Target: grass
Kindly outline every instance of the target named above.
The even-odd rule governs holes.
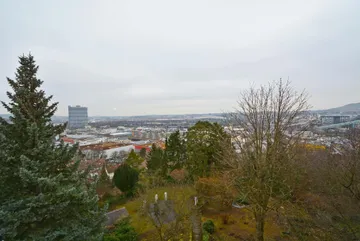
[[[233,207],[225,209],[221,209],[212,202],[203,209],[203,221],[210,219],[214,222],[216,231],[214,236],[216,236],[218,240],[252,240],[256,233],[256,222],[250,207],[239,209]],[[265,221],[265,236],[271,240],[282,235],[282,231],[286,231],[285,227],[282,227],[279,223],[277,219],[276,212],[269,212]]]
[[[164,192],[167,192],[168,196],[168,200],[172,200],[175,204],[175,211],[180,211],[176,209],[182,208],[182,206],[191,196],[196,194],[195,190],[192,186],[184,185],[168,185],[170,186],[155,188],[149,190],[138,198],[123,205],[119,205],[115,208],[127,207],[126,208],[128,212],[131,217],[131,224],[140,235],[142,234],[142,238],[149,235],[145,235],[147,234],[155,232],[155,228],[150,219],[147,215],[142,214],[142,209],[144,199],[149,203],[154,202],[155,194],[158,194],[160,200],[164,199]]]
[[[160,200],[164,199],[164,192],[168,192],[168,200],[172,200],[175,204],[176,211],[179,212],[190,198],[196,194],[196,192],[192,185],[174,185],[176,184],[163,187],[155,188],[146,191],[146,193],[135,199],[129,201],[124,204],[119,204],[116,208],[126,207],[131,217],[131,224],[140,236],[140,240],[158,240],[155,228],[149,217],[142,212],[143,202],[145,200],[149,203],[154,202],[154,197],[157,193]],[[215,233],[212,235],[215,240],[252,240],[256,232],[255,223],[252,212],[248,209],[244,208],[245,209],[230,208],[226,210],[217,210],[219,209],[211,204],[212,208],[205,208],[202,213],[202,220],[203,222],[209,219],[213,220],[215,227]],[[273,240],[277,237],[282,237],[282,231],[286,231],[285,228],[277,224],[275,213],[270,212],[265,224],[265,237],[269,240]],[[227,225],[223,223],[224,216],[228,216],[228,220]]]

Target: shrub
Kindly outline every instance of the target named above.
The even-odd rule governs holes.
[[[170,172],[170,175],[174,181],[178,183],[182,183],[186,181],[186,176],[187,174],[185,169],[174,169],[174,170]]]
[[[209,233],[205,231],[203,234],[203,241],[209,241],[210,239],[210,234]]]
[[[203,225],[203,230],[210,234],[213,234],[215,230],[215,226],[212,220],[208,220],[204,222]]]
[[[110,232],[104,235],[104,241],[135,241],[138,239],[138,235],[135,230],[130,224],[130,220],[129,218],[125,218],[115,225],[115,228]]]
[[[113,196],[111,193],[107,192],[105,192],[102,197],[101,199],[102,201],[106,201],[112,198]]]
[[[117,168],[114,174],[113,181],[117,188],[121,191],[125,193],[133,193],[135,187],[139,179],[139,172],[135,169],[125,163],[126,164],[123,164]]]
[[[99,207],[102,208],[104,207],[106,203],[103,201],[99,201],[98,204]]]
[[[168,176],[167,175],[165,179],[167,183],[174,184],[176,183],[176,180],[174,179],[169,175]]]
[[[150,188],[157,187],[161,187],[166,185],[166,180],[164,180],[164,178],[154,173],[154,174],[149,175],[149,186]]]
[[[120,195],[118,196],[113,196],[107,200],[106,201],[110,207],[111,209],[116,207],[116,206],[125,204],[128,200],[129,199],[125,196],[127,195]]]
[[[195,189],[196,189],[198,194],[209,200],[215,204],[220,205],[220,209],[225,209],[230,208],[234,198],[233,191],[228,185],[228,181],[220,178],[214,177],[208,177],[206,178],[200,178],[196,181],[195,185]]]

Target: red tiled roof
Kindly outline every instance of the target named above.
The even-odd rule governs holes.
[[[134,145],[136,151],[137,150],[142,150],[140,149],[145,148],[148,153],[151,149],[150,147],[146,146],[138,145]]]
[[[69,143],[73,144],[76,142],[72,139],[67,137],[63,137],[61,138],[65,143]]]

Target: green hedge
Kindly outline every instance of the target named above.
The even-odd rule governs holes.
[[[215,231],[215,226],[212,220],[208,220],[204,222],[203,225],[203,230],[210,234],[213,234]]]

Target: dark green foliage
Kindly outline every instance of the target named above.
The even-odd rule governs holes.
[[[230,142],[230,137],[225,133],[223,129],[220,125],[216,123],[212,123],[205,121],[198,121],[193,127],[189,128],[187,135],[187,151],[188,159],[186,163],[186,168],[189,173],[192,177],[204,177],[209,175],[211,167],[217,164],[218,160],[222,155],[222,148],[224,142]]]
[[[17,70],[15,80],[7,79],[13,92],[7,92],[10,103],[1,102],[5,108],[11,115],[9,123],[0,117],[0,159],[1,163],[0,174],[0,231],[3,235],[5,240],[100,240],[103,233],[103,224],[106,219],[104,210],[98,210],[98,199],[94,185],[87,184],[87,173],[78,171],[79,161],[77,157],[77,146],[70,147],[62,142],[58,145],[54,144],[55,137],[63,132],[65,125],[53,125],[51,119],[57,108],[57,103],[50,103],[53,96],[46,96],[44,91],[40,89],[43,82],[36,77],[38,68],[32,55],[19,57],[20,65]]]
[[[139,169],[140,169],[140,165],[142,164],[144,160],[137,154],[136,154],[134,150],[132,150],[129,154],[126,160],[125,159],[125,163],[132,167],[132,168]]]
[[[153,144],[152,147],[151,152],[150,150],[149,157],[147,163],[147,167],[149,172],[154,174],[154,173],[158,176],[165,179],[168,173],[168,165],[167,161],[166,154],[162,149]]]
[[[135,169],[128,165],[129,164],[124,163],[116,169],[114,174],[113,181],[116,187],[120,190],[125,193],[130,193],[135,190],[134,189],[139,179],[139,172]]]
[[[203,241],[209,241],[210,239],[210,234],[208,232],[204,232],[203,235]]]
[[[204,222],[203,225],[203,230],[210,234],[213,234],[215,231],[215,226],[212,220],[208,220]]]
[[[108,196],[107,199],[104,199],[104,203],[108,204],[110,210],[116,209],[119,205],[123,205],[129,201],[132,197],[129,195],[131,194],[127,195],[123,194],[125,195]]]
[[[147,148],[141,148],[140,153],[139,152],[140,157],[144,159],[146,156],[146,152],[147,154],[146,149]]]
[[[104,235],[104,241],[135,241],[138,239],[138,235],[133,227],[131,226],[129,218],[125,218],[115,225],[115,227],[114,231],[111,232]]]
[[[181,137],[181,135],[179,131],[175,131],[177,132],[172,133],[166,141],[166,148],[165,150],[166,154],[167,162],[171,169],[170,171],[175,170],[173,169],[178,169],[182,168],[185,163],[187,158],[186,151],[186,146],[185,139]]]

